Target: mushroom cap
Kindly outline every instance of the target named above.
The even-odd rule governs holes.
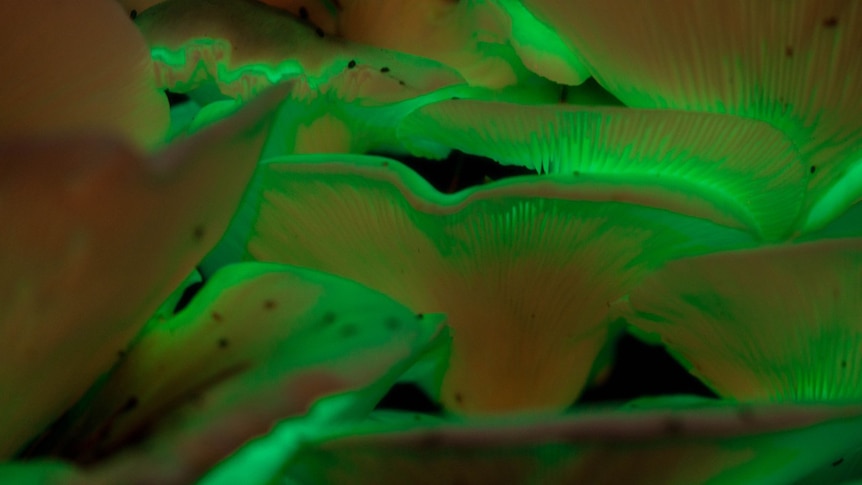
[[[656,336],[699,377],[720,395],[744,401],[823,401],[839,399],[860,399],[862,392],[862,239],[837,239],[801,244],[724,252],[673,261],[645,279],[629,296],[620,313],[640,331]]]
[[[547,105],[527,106],[513,103],[472,100],[448,100],[426,105],[410,113],[398,127],[398,134],[404,144],[419,153],[440,151],[441,146],[491,158],[505,165],[520,165],[540,172],[579,175],[596,174],[617,176],[622,183],[636,182],[676,188],[714,200],[719,209],[744,222],[765,239],[781,239],[789,236],[798,222],[807,184],[811,176],[791,140],[768,123],[729,115],[668,110],[644,110],[605,106],[599,107]]]
[[[149,9],[135,19],[151,49],[157,81],[161,87],[179,92],[191,91],[209,82],[215,82],[223,94],[243,100],[249,99],[262,89],[281,80],[304,75],[313,89],[346,69],[356,68],[353,90],[358,95],[373,93],[379,96],[389,92],[390,100],[400,100],[463,81],[457,73],[437,62],[401,53],[348,42],[336,37],[321,36],[322,32],[285,11],[251,0],[171,0]],[[382,68],[389,70],[380,74]]]
[[[498,89],[517,84],[529,73],[521,63],[513,48],[508,45],[507,20],[500,10],[488,2],[453,2],[449,0],[339,0],[337,19],[339,35],[351,41],[404,52],[435,60],[454,68],[472,85]]]
[[[312,271],[277,264],[246,263],[225,268],[212,277],[186,308],[168,320],[152,320],[113,369],[31,449],[30,453],[59,455],[83,465],[103,461],[90,470],[94,477],[113,476],[113,483],[149,464],[148,475],[165,474],[168,483],[188,483],[249,439],[265,432],[279,419],[304,413],[314,400],[328,394],[369,387],[371,396],[357,396],[369,410],[407,365],[426,347],[440,329],[440,319],[421,318],[392,300],[350,281]],[[143,442],[143,446],[117,453],[124,447]],[[386,381],[387,385],[372,387],[376,381]]]
[[[806,213],[862,158],[862,56],[857,51],[862,42],[862,3],[842,0],[757,1],[737,0],[664,0],[645,2],[637,0],[575,1],[526,0],[523,4],[541,20],[556,28],[586,61],[597,81],[631,107],[673,109],[726,113],[763,120],[784,131],[797,146],[811,172]],[[799,229],[807,232],[820,227],[851,204],[851,200],[838,198],[833,205],[819,207],[816,217],[801,221]]]
[[[243,257],[288,263],[343,275],[393,297],[417,312],[446,312],[453,334],[452,353],[442,388],[442,400],[450,409],[466,413],[499,412],[567,407],[578,395],[609,330],[605,320],[608,303],[624,295],[646,272],[672,257],[754,244],[749,234],[671,211],[699,213],[695,198],[675,199],[663,192],[591,177],[528,177],[513,179],[450,195],[440,194],[416,174],[393,160],[373,157],[320,155],[264,161],[228,236],[223,240],[222,258]]]
[[[84,132],[100,131],[141,148],[150,149],[162,143],[169,124],[169,108],[167,98],[156,86],[152,64],[146,44],[126,12],[113,0],[92,0],[85,2],[59,2],[47,0],[36,0],[28,2],[4,2],[0,7],[0,16],[3,20],[0,30],[0,42],[4,46],[0,58],[5,73],[0,82],[0,138],[6,138],[78,134]]]
[[[732,405],[726,403],[691,407],[641,410],[623,409],[583,411],[566,417],[535,417],[513,420],[458,423],[410,423],[385,426],[374,422],[308,440],[284,468],[284,477],[299,483],[464,483],[664,483],[671,484],[714,483],[756,484],[765,483],[793,483],[821,466],[834,462],[857,442],[862,420],[858,416],[858,405],[814,407],[806,406]]]
[[[8,456],[71,405],[95,379],[115,362],[118,350],[123,349],[157,307],[221,237],[251,177],[272,116],[272,109],[286,92],[279,87],[228,120],[150,156],[141,155],[125,143],[109,136],[22,139],[0,143],[0,198],[0,221],[6,231],[0,241],[0,267],[5,277],[0,282],[0,384],[0,418],[4,432],[0,445],[0,456]]]

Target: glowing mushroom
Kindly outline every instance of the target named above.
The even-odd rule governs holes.
[[[610,327],[604,322],[609,303],[625,294],[645,273],[669,258],[753,243],[747,234],[682,214],[707,215],[712,210],[689,195],[679,198],[658,190],[589,177],[523,177],[445,196],[398,162],[381,158],[320,156],[263,162],[247,200],[222,245],[221,258],[237,258],[246,250],[250,258],[305,266],[345,276],[393,297],[418,312],[446,312],[454,336],[451,356],[442,387],[442,402],[457,412],[472,413],[564,408],[577,398]]]
[[[418,484],[447,483],[581,483],[602,484],[635,483],[689,484],[696,483],[735,484],[793,483],[820,468],[840,461],[844,453],[857,443],[862,426],[858,405],[832,406],[740,406],[713,404],[689,408],[638,410],[627,409],[588,411],[565,417],[446,424],[404,423],[397,425],[365,424],[333,432],[309,439],[284,467],[278,478],[297,483]]]
[[[438,155],[452,149],[489,157],[502,164],[523,166],[541,172],[581,175],[600,174],[617,177],[623,183],[632,180],[704,195],[751,226],[762,238],[773,239],[789,236],[798,219],[810,174],[791,141],[768,123],[734,116],[667,110],[639,110],[615,107],[551,106],[526,106],[510,103],[469,100],[451,100],[427,105],[411,113],[398,128],[399,139],[416,153]]]
[[[365,387],[382,380],[390,383],[426,346],[439,330],[440,318],[421,318],[392,300],[359,285],[329,275],[281,265],[248,263],[225,268],[211,279],[185,310],[166,322],[152,321],[109,375],[29,451],[30,455],[58,454],[83,465],[100,461],[88,479],[117,484],[146,468],[148,473],[162,477],[159,483],[189,483],[244,442],[267,431],[279,419],[303,413],[315,399],[327,394]],[[381,395],[379,389],[366,396],[372,406]],[[133,448],[143,440],[144,447]]]
[[[397,93],[399,99],[428,92],[440,87],[464,81],[457,73],[434,61],[332,38],[285,11],[251,0],[171,0],[146,10],[136,21],[152,51],[158,86],[178,92],[192,91],[208,82],[215,82],[223,94],[246,101],[263,88],[281,80],[304,75],[312,89],[345,70],[354,69],[358,72],[352,79],[354,92]]]
[[[108,136],[23,139],[0,143],[0,221],[5,230],[0,242],[0,267],[4,276],[0,284],[0,429],[0,458],[10,455],[81,396],[94,379],[107,370],[157,306],[221,237],[254,170],[275,105],[286,93],[280,86],[230,119],[152,156],[144,157],[127,144]]]
[[[837,239],[794,245],[719,253],[675,261],[647,278],[631,293],[622,313],[630,323],[643,332],[658,337],[699,377],[721,395],[744,401],[819,401],[862,398],[862,239]]]
[[[126,12],[113,0],[95,0],[84,2],[60,2],[45,0],[23,2],[3,2],[0,6],[0,42],[3,46],[0,58],[4,73],[0,81],[0,138],[42,135],[67,135],[100,131],[130,142],[140,148],[151,148],[161,143],[168,129],[169,111],[167,98],[156,86],[151,59],[146,44]]]
[[[498,9],[485,2],[454,2],[450,0],[340,0],[337,17],[339,34],[345,38],[354,41],[409,53],[436,60],[454,68],[472,85],[498,89],[516,84],[529,73],[522,65],[514,50],[508,44],[509,35],[505,17]]]
[[[844,174],[862,158],[862,57],[858,54],[862,39],[862,2],[835,0],[768,0],[753,2],[746,0],[662,0],[646,2],[637,0],[589,1],[524,0],[524,5],[539,19],[556,29],[581,55],[598,81],[630,107],[665,108],[727,113],[766,121],[785,132],[797,146],[811,173],[806,211],[811,211],[808,220],[800,223],[799,228],[808,231],[819,227],[844,210],[860,194],[844,193]],[[830,200],[820,201],[829,191],[837,191]]]

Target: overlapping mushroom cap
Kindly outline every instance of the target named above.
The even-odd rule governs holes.
[[[418,312],[446,312],[453,332],[452,352],[442,385],[442,400],[450,409],[472,413],[564,408],[577,397],[609,330],[604,318],[610,302],[624,295],[644,274],[670,258],[753,244],[748,234],[682,214],[711,215],[711,208],[689,196],[682,198],[635,184],[623,185],[597,177],[524,177],[448,196],[438,192],[416,174],[394,160],[373,157],[321,156],[264,161],[242,209],[216,256],[229,259],[243,257],[294,264],[340,274],[389,295]]]
[[[541,173],[570,174],[574,176],[597,174],[616,177],[622,183],[633,181],[687,194],[704,194],[722,211],[732,214],[760,236],[770,240],[788,237],[797,223],[810,175],[792,141],[768,123],[734,116],[669,110],[642,110],[608,106],[594,107],[547,105],[525,106],[513,103],[466,100],[450,100],[430,104],[411,112],[398,127],[398,134],[405,146],[420,154],[438,155],[452,149],[489,157],[503,164],[523,166]]]
[[[0,88],[0,138],[23,136],[79,134],[83,131],[99,131],[130,142],[140,148],[151,148],[161,143],[169,122],[168,101],[156,86],[149,51],[140,33],[120,6],[114,0],[95,0],[84,2],[58,2],[46,0],[23,2],[4,2],[0,7],[0,18],[4,19],[0,42],[4,46],[0,55],[3,72]]]
[[[645,2],[636,0],[584,1],[525,0],[524,5],[542,21],[556,29],[584,59],[595,79],[629,106],[643,108],[666,108],[734,114],[766,121],[784,132],[797,146],[812,175],[806,207],[808,218],[798,228],[805,231],[817,229],[842,212],[859,194],[859,175],[848,177],[862,157],[862,59],[857,50],[862,41],[862,4],[856,1],[828,0],[779,1],[715,0],[700,1],[664,0]]]
[[[862,239],[836,239],[809,243],[713,254],[671,262],[658,272],[648,277],[632,292],[622,313],[630,323],[642,331],[656,335],[689,366],[691,371],[723,396],[744,401],[823,401],[862,398],[862,331]]]
[[[379,384],[369,389],[364,402],[353,400],[353,414],[367,412],[400,373],[427,345],[439,330],[440,318],[418,316],[387,297],[333,276],[281,265],[249,263],[222,269],[183,311],[166,321],[153,318],[109,374],[85,398],[27,450],[29,455],[60,455],[82,464],[113,456],[108,465],[102,465],[94,475],[119,477],[145,462],[174,483],[187,483],[250,438],[265,432],[279,419],[301,413],[320,395]],[[145,440],[144,450],[116,457],[117,449]]]
[[[6,277],[0,285],[3,304],[0,313],[0,385],[9,391],[0,396],[4,433],[0,454],[8,455],[78,398],[92,381],[114,363],[118,351],[123,349],[159,304],[186,275],[220,237],[230,219],[251,176],[276,106],[288,89],[282,86],[227,121],[149,157],[141,155],[123,142],[108,136],[36,138],[4,142],[0,147],[0,192],[4,201],[0,213],[5,236],[0,241],[0,267]]]
[[[699,483],[734,484],[792,483],[830,463],[842,463],[844,450],[854,442],[862,424],[855,406],[737,406],[704,402],[692,407],[676,407],[665,402],[660,409],[620,409],[583,412],[576,416],[476,422],[466,424],[413,422],[410,415],[397,425],[373,423],[332,432],[308,440],[282,470],[285,478],[301,483],[363,483],[376,484],[417,483],[593,483],[597,484],[640,483],[684,484]]]

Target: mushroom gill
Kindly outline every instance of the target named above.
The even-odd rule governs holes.
[[[686,193],[706,194],[726,211],[745,221],[753,230],[766,240],[788,237],[798,220],[810,175],[792,141],[768,123],[729,115],[668,110],[643,110],[609,106],[597,107],[549,105],[526,106],[513,103],[472,100],[447,100],[424,106],[410,113],[398,127],[398,134],[404,146],[419,154],[434,154],[450,148],[489,157],[502,164],[523,166],[541,173],[617,176],[621,183],[635,182],[671,188]]]
[[[862,239],[840,239],[717,253],[674,261],[646,279],[630,293],[627,305],[621,306],[621,314],[635,327],[648,335],[658,337],[689,369],[722,396],[743,401],[822,401],[862,399],[862,265]]]
[[[461,414],[563,408],[576,399],[610,328],[605,319],[610,302],[624,295],[642,276],[669,258],[755,244],[748,234],[684,214],[709,215],[690,194],[680,198],[658,190],[590,177],[523,177],[451,195],[442,194],[397,161],[373,157],[320,155],[263,161],[245,203],[223,243],[223,254],[294,264],[342,275],[385,293],[418,312],[446,312],[453,334],[452,353],[442,386],[442,403]]]
[[[524,5],[538,18],[554,27],[582,55],[596,80],[630,107],[661,108],[727,113],[766,121],[784,132],[796,144],[811,174],[805,211],[809,218],[800,222],[798,229],[806,232],[820,227],[845,209],[859,194],[844,194],[828,200],[822,196],[844,184],[843,177],[862,157],[862,56],[858,55],[862,39],[862,2],[837,0],[765,0],[754,2],[746,0],[659,0],[646,2],[638,0],[574,1],[525,0]]]

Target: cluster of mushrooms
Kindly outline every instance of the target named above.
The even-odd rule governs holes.
[[[0,4],[0,224],[0,483],[402,484],[451,483],[840,484],[862,480],[862,0],[33,0]],[[579,397],[612,366],[615,341],[626,332],[662,346],[719,398],[673,395],[598,406],[577,405]],[[489,159],[511,172],[445,191],[405,162],[412,158],[440,164],[454,153]],[[379,410],[379,402],[397,382],[413,382],[445,410],[436,414]]]

